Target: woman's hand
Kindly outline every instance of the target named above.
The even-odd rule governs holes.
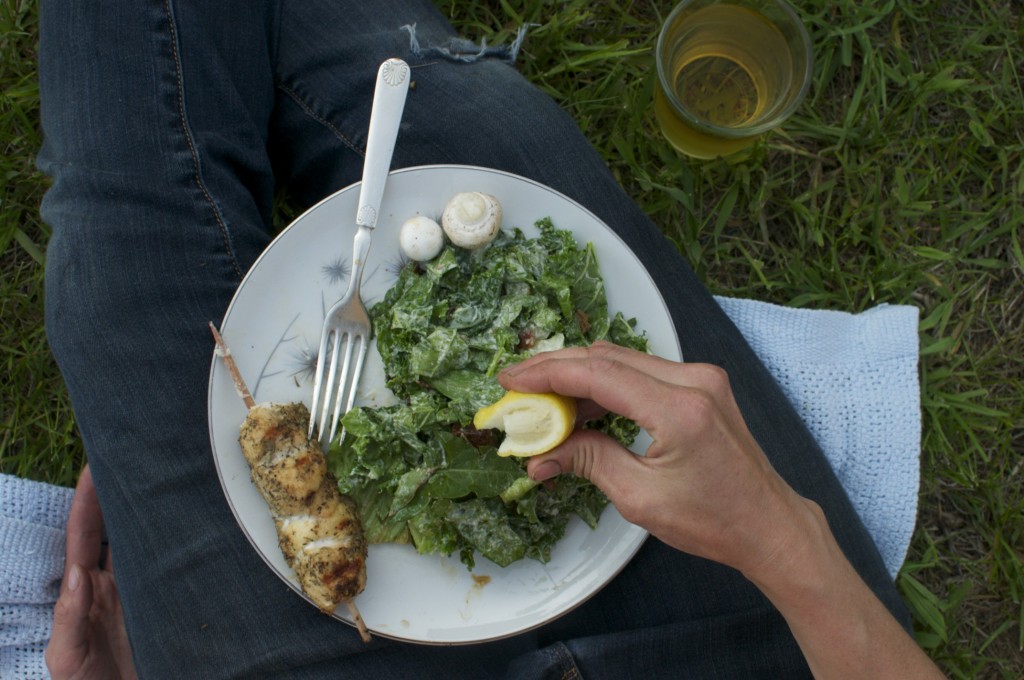
[[[654,438],[644,457],[635,455],[604,434],[580,429],[557,449],[528,461],[529,475],[540,480],[565,471],[588,478],[604,491],[625,519],[644,527],[661,540],[681,550],[754,573],[775,563],[814,504],[799,497],[776,473],[748,429],[736,404],[725,371],[715,366],[673,362],[606,343],[598,343],[588,348],[573,348],[539,355],[503,371],[498,377],[504,387],[526,392],[555,392],[580,398],[580,417],[592,417],[609,410],[633,419]]]
[[[114,578],[112,562],[103,542],[103,519],[90,472],[86,465],[78,482],[69,516],[66,535],[66,563],[62,591],[55,607],[52,634],[45,653],[46,664],[54,680],[83,680],[132,679],[136,677],[119,597]]]

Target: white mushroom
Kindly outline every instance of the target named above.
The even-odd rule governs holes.
[[[445,232],[453,244],[471,250],[479,249],[492,241],[497,235],[501,227],[502,213],[501,205],[495,197],[481,192],[466,192],[457,194],[449,201],[443,213],[442,224]]]
[[[431,218],[421,215],[417,215],[406,220],[401,226],[399,237],[400,246],[405,254],[412,260],[421,262],[431,260],[440,253],[444,245],[444,234],[440,225]]]

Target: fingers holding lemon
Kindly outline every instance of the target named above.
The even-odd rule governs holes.
[[[566,440],[572,432],[576,422],[577,406],[574,398],[552,393],[524,393],[512,390],[508,392],[498,401],[477,411],[472,424],[478,429],[497,429],[506,433],[497,453],[503,456],[529,457],[546,453]]]

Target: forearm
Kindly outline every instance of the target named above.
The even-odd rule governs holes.
[[[775,565],[764,565],[757,574],[747,574],[782,613],[802,650],[816,678],[943,678],[941,673],[863,581],[843,554],[835,540],[821,511],[815,504],[805,500],[795,540],[789,543],[784,555]]]

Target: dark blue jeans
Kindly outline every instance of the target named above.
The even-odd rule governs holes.
[[[762,365],[674,248],[625,194],[567,115],[515,71],[498,51],[468,62],[414,49],[406,26],[414,24],[420,50],[448,44],[454,31],[427,0],[364,2],[316,0],[111,0],[101,3],[42,1],[40,53],[44,145],[39,164],[54,180],[41,209],[53,232],[47,259],[47,327],[52,348],[67,381],[105,515],[136,662],[142,677],[442,677],[585,678],[803,676],[808,671],[785,623],[764,598],[736,571],[676,552],[653,539],[609,586],[575,611],[536,631],[485,645],[439,648],[377,640],[366,646],[345,625],[321,615],[282,584],[258,558],[233,520],[216,478],[206,421],[206,388],[212,348],[206,321],[220,319],[240,279],[269,241],[271,214],[278,187],[303,207],[360,178],[375,69],[385,57],[403,56],[415,69],[393,166],[457,163],[499,168],[543,182],[579,201],[612,226],[643,260],[666,298],[688,360],[725,366],[751,428],[779,471],[799,492],[820,502],[851,561],[888,606],[905,621],[904,609],[868,536],[816,445]]]

